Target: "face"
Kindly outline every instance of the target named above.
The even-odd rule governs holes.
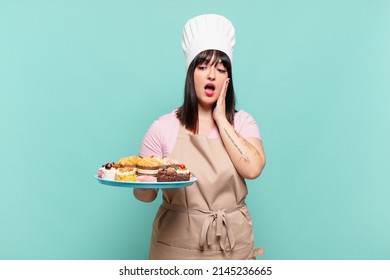
[[[194,83],[196,94],[198,99],[198,103],[203,106],[213,106],[218,99],[220,93],[223,85],[228,76],[227,70],[221,62],[215,63],[212,58],[211,60],[207,65],[206,63],[200,64],[195,68],[194,75]]]

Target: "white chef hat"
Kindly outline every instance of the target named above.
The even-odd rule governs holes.
[[[200,52],[211,49],[219,50],[225,53],[229,58],[232,64],[233,58],[233,52],[235,44],[235,29],[231,22],[223,16],[215,14],[203,14],[205,15],[200,15],[188,20],[183,29],[182,46],[186,60],[186,66],[187,70],[192,61]]]

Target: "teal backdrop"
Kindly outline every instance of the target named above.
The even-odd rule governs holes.
[[[121,0],[43,1],[0,0],[0,115],[1,128],[0,147],[0,259],[147,259],[151,225],[162,197],[149,204],[139,202],[133,197],[131,189],[112,188],[99,184],[94,177],[102,163],[137,153],[144,133],[155,119],[179,106],[182,101],[185,73],[184,57],[181,48],[181,31],[187,19],[202,13],[219,13],[231,19],[236,28],[236,44],[233,75],[237,96],[237,107],[251,113],[259,124],[268,161],[261,177],[248,183],[249,195],[247,200],[254,223],[256,246],[265,246],[265,255],[259,259],[390,259],[390,144],[390,1],[384,0],[308,0],[286,1],[279,0],[225,1],[154,0],[130,1]]]

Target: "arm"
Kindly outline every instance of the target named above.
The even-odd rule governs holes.
[[[134,188],[133,191],[134,196],[139,200],[145,202],[150,202],[154,201],[157,196],[158,190],[158,189],[139,188]]]
[[[250,179],[254,179],[258,177],[261,173],[265,165],[265,156],[261,140],[257,138],[253,137],[246,139],[242,137],[226,119],[217,122],[217,125],[220,131],[221,137],[225,147],[233,164],[237,170],[239,174],[245,178]]]
[[[220,132],[221,138],[232,162],[240,175],[248,179],[253,179],[258,177],[261,173],[265,165],[266,161],[262,143],[260,139],[253,137],[246,139],[242,137],[226,119],[225,106],[225,99],[227,87],[229,80],[226,81],[220,95],[213,113],[213,116]]]

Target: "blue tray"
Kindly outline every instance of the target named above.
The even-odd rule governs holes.
[[[193,184],[197,181],[197,177],[192,177],[189,181],[169,182],[132,182],[124,181],[108,180],[100,178],[96,175],[94,177],[102,184],[104,185],[117,187],[138,188],[162,188],[160,189],[167,188],[180,188],[189,186]]]

